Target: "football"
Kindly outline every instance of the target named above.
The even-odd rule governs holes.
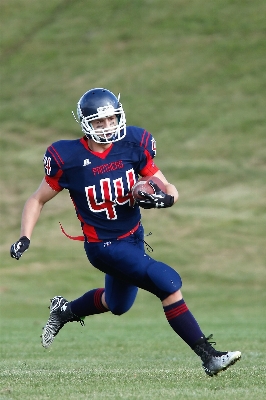
[[[139,195],[138,191],[142,191],[145,192],[149,194],[153,194],[154,192],[153,188],[152,187],[147,181],[151,180],[156,184],[157,184],[160,189],[164,192],[165,192],[166,188],[164,184],[158,177],[152,176],[147,176],[145,177],[140,177],[140,178],[135,184],[132,188],[132,195],[135,200],[138,199],[143,199],[143,196]]]

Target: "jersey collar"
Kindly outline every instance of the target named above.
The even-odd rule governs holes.
[[[97,157],[102,158],[100,159],[105,159],[107,157],[113,146],[113,142],[110,147],[108,147],[105,151],[101,153],[92,151],[89,147],[85,136],[80,139],[81,144],[91,153]]]

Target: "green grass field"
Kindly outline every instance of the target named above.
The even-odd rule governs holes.
[[[260,400],[265,398],[266,376],[266,294],[266,154],[266,105],[265,0],[192,0],[188,2],[180,0],[98,0],[52,0],[45,2],[30,0],[2,0],[0,7],[0,59],[1,63],[0,130],[0,206],[1,240],[0,323],[1,345],[0,400],[89,399],[209,399]],[[19,238],[21,212],[26,199],[38,186],[43,176],[42,157],[49,143],[64,138],[79,138],[82,132],[71,115],[80,96],[91,87],[107,87],[115,93],[120,93],[128,124],[145,127],[156,137],[158,150],[157,163],[168,178],[179,189],[180,199],[172,209],[142,211],[146,233],[153,232],[147,241],[154,249],[154,257],[168,263],[181,273],[183,280],[183,296],[207,336],[213,332],[219,350],[241,350],[243,360],[213,379],[206,376],[197,357],[172,331],[165,319],[160,302],[150,294],[140,291],[133,309],[119,318],[108,313],[87,318],[85,328],[76,323],[66,325],[48,352],[40,344],[41,329],[48,316],[49,298],[59,294],[71,300],[92,288],[103,286],[103,276],[88,263],[81,244],[67,239],[61,233],[58,222],[71,234],[80,234],[80,229],[67,193],[62,193],[46,206],[35,230],[29,250],[18,263],[9,256],[10,245]]]

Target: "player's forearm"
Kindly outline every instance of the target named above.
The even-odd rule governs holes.
[[[168,182],[166,178],[163,174],[161,170],[158,170],[154,175],[164,182],[166,189],[166,193],[174,197],[174,203],[176,203],[178,199],[179,195],[177,190],[175,186],[175,185],[172,184]]]
[[[30,239],[34,228],[39,217],[43,206],[43,204],[38,200],[32,196],[27,200],[25,204],[22,215],[21,224],[21,237],[25,236]]]
[[[178,199],[179,195],[177,190],[175,186],[173,184],[169,183],[167,183],[166,186],[166,193],[174,197],[174,203],[176,203]]]

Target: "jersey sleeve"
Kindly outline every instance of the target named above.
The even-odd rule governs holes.
[[[56,191],[60,191],[64,189],[64,179],[63,164],[64,164],[63,160],[54,145],[50,145],[47,149],[45,154],[44,155],[43,159],[45,175],[45,179],[46,181],[52,189]]]
[[[142,176],[147,176],[154,175],[159,169],[156,165],[154,161],[154,157],[156,156],[156,141],[152,135],[147,131],[145,130],[144,129],[141,137],[140,146],[142,150],[143,154],[143,156],[140,165],[140,169],[139,174]]]

